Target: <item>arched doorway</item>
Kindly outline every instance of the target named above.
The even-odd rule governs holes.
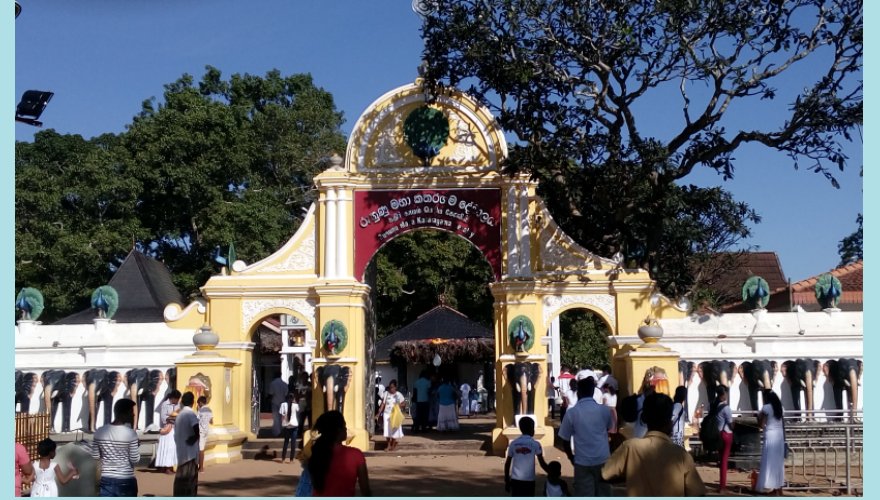
[[[310,332],[306,324],[296,315],[284,313],[266,315],[258,320],[252,329],[251,339],[253,346],[251,361],[251,394],[250,429],[253,434],[260,435],[261,430],[266,434],[267,422],[273,419],[272,397],[270,393],[270,384],[278,377],[287,384],[289,392],[295,392],[301,383],[308,383],[308,377],[303,381],[302,374],[311,375],[311,364],[313,348],[309,343]]]
[[[493,300],[489,285],[494,279],[492,268],[479,249],[462,236],[444,230],[417,229],[396,236],[386,243],[371,257],[364,280],[371,288],[372,312],[376,318],[375,349],[367,348],[367,354],[375,360],[375,371],[386,385],[392,379],[396,380],[402,393],[409,397],[415,382],[423,370],[435,383],[450,379],[458,389],[467,383],[467,389],[490,385],[489,392],[494,392],[494,377]],[[485,408],[489,393],[483,395]]]

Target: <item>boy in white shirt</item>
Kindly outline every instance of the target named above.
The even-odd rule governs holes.
[[[504,471],[505,475],[505,490],[509,492],[514,496],[535,496],[536,475],[535,462],[536,457],[544,472],[548,472],[548,466],[543,457],[542,445],[534,439],[534,420],[530,417],[522,417],[519,422],[519,428],[522,435],[511,442],[508,448]]]

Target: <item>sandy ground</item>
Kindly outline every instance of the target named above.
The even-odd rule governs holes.
[[[392,453],[387,456],[372,456],[367,458],[371,484],[374,496],[451,496],[476,497],[505,496],[503,485],[503,458],[488,456],[396,456]],[[232,464],[208,466],[200,477],[199,496],[293,496],[301,469],[300,463],[282,464],[276,461],[243,460]],[[173,476],[142,469],[137,472],[140,494],[152,496],[171,496]],[[754,496],[748,489],[749,481],[747,472],[729,471],[728,482],[733,496]],[[571,485],[572,467],[560,450],[545,450],[546,460],[559,460],[563,466],[563,476]],[[717,495],[718,472],[716,468],[700,467],[700,473],[707,485],[710,495]],[[829,492],[819,493],[786,492],[786,495],[827,496]],[[623,490],[616,490],[615,494],[622,494]],[[539,485],[543,484],[539,477]]]

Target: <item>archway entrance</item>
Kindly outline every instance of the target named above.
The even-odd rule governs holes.
[[[250,385],[252,389],[250,411],[250,431],[256,435],[265,435],[270,433],[274,416],[272,382],[279,377],[287,386],[288,392],[297,392],[305,374],[305,384],[311,372],[312,347],[306,344],[310,333],[303,321],[291,314],[280,313],[266,316],[258,320],[253,329],[251,336],[252,348]]]
[[[315,178],[318,196],[295,235],[277,253],[255,264],[234,263],[230,275],[212,277],[203,288],[206,304],[195,304],[174,314],[170,326],[195,329],[207,322],[222,339],[216,350],[240,363],[232,368],[230,399],[252,401],[254,367],[252,334],[261,318],[282,312],[300,318],[308,332],[304,349],[313,357],[313,417],[329,409],[342,409],[352,435],[352,445],[367,449],[375,371],[369,358],[373,324],[371,287],[364,283],[367,265],[375,251],[399,235],[414,229],[437,229],[458,235],[480,249],[492,271],[492,327],[495,349],[494,374],[497,410],[491,445],[500,453],[511,437],[520,435],[515,422],[525,414],[537,420],[536,438],[549,447],[554,439],[544,420],[547,413],[545,384],[536,383],[548,374],[548,326],[561,311],[580,305],[601,314],[613,336],[623,336],[615,349],[628,345],[645,317],[683,316],[685,312],[669,309],[667,301],[652,307],[653,282],[645,270],[623,268],[620,263],[592,254],[561,232],[526,175],[502,175],[501,164],[508,154],[504,135],[489,112],[466,94],[451,90],[428,96],[419,82],[395,89],[378,99],[359,117],[349,141],[345,158],[333,157],[329,168]],[[244,430],[250,415],[246,405],[234,405],[232,425]]]
[[[441,383],[449,383],[458,390],[462,401],[455,407],[462,433],[466,435],[471,429],[466,420],[473,405],[485,416],[489,394],[484,385],[491,383],[494,372],[493,298],[489,286],[494,280],[493,270],[479,249],[462,236],[446,231],[430,229],[418,229],[394,236],[373,255],[367,268],[365,281],[371,288],[371,300],[376,319],[376,342],[374,351],[368,348],[368,356],[373,353],[376,364],[375,370],[384,386],[394,379],[401,393],[407,398],[413,425],[418,419],[418,407],[413,398],[415,384],[424,371],[431,383],[430,392],[424,391],[430,406],[421,405],[425,415],[419,422],[436,429],[439,407],[437,391]],[[443,439],[438,434],[430,433],[429,441]],[[409,434],[418,428],[405,425],[405,433]]]

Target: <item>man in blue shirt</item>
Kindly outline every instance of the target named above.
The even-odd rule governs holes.
[[[411,432],[416,433],[420,431],[425,432],[429,429],[428,420],[430,409],[430,389],[431,383],[428,377],[426,370],[422,370],[418,379],[414,384],[414,391],[413,396],[416,406],[416,412]]]
[[[601,470],[610,455],[608,433],[614,431],[610,408],[599,404],[592,398],[596,383],[591,376],[578,381],[577,385],[578,403],[572,408],[568,409],[560,427],[558,435],[564,443],[564,450],[574,466],[574,496],[611,496],[610,485],[602,479]],[[571,443],[573,437],[575,451],[573,454]]]

